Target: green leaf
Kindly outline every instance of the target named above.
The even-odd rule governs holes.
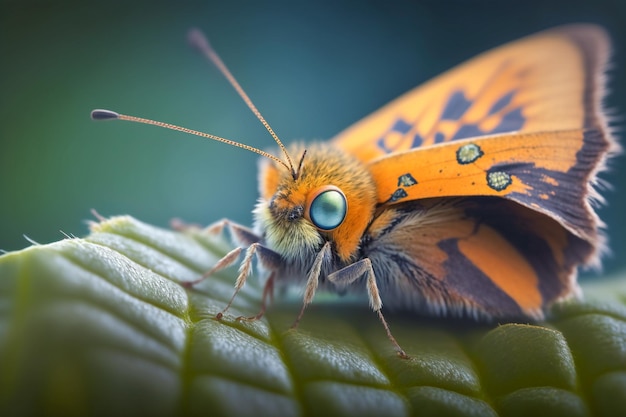
[[[179,283],[196,279],[231,248],[225,240],[194,229],[180,233],[149,226],[127,216],[92,224],[92,233],[84,239],[68,239],[48,245],[38,245],[0,256],[0,416],[26,415],[101,416],[137,415],[166,416],[195,415],[296,415],[395,416],[418,415],[482,416],[548,415],[552,416],[623,415],[626,405],[626,280],[588,285],[589,301],[557,305],[549,322],[538,325],[522,324],[480,325],[465,321],[387,314],[393,333],[411,358],[399,359],[376,317],[363,301],[321,296],[307,311],[298,330],[289,330],[301,303],[292,297],[273,306],[264,318],[255,322],[236,321],[235,316],[255,314],[259,310],[261,289],[251,278],[221,322],[214,319],[231,297],[237,268],[229,269],[188,290]]]

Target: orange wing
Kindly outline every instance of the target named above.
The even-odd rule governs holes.
[[[476,196],[495,196],[504,197],[553,218],[575,235],[589,241],[597,239],[597,218],[588,203],[589,197],[597,197],[591,187],[608,150],[615,145],[609,134],[600,103],[603,93],[602,78],[608,55],[608,40],[603,30],[593,25],[573,25],[546,31],[490,51],[409,92],[341,133],[334,140],[334,144],[369,163],[377,188],[379,205],[385,205],[433,197]]]
[[[544,308],[558,300],[578,293],[578,288],[573,271],[593,250],[591,243],[572,236],[554,220],[504,199],[484,197],[453,199],[431,199],[390,208],[375,219],[369,230],[370,238],[362,248],[374,266],[383,304],[392,309],[425,310],[433,314],[465,315],[482,318],[503,320],[540,319],[544,317]]]
[[[489,51],[412,90],[343,131],[333,139],[335,145],[355,155],[364,161],[410,149],[466,138],[514,132],[542,132],[559,130],[580,129],[594,125],[604,126],[599,107],[599,100],[602,92],[598,85],[608,54],[608,41],[603,29],[590,25],[572,25],[543,32]]]

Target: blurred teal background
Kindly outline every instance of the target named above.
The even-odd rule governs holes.
[[[92,108],[109,108],[129,114],[175,123],[265,148],[273,145],[270,137],[220,74],[187,46],[185,36],[191,26],[201,27],[283,141],[326,139],[402,93],[481,51],[539,30],[564,23],[595,22],[606,27],[616,42],[607,104],[619,116],[617,126],[622,128],[626,107],[626,2],[605,0],[579,2],[546,0],[517,2],[482,1],[276,2],[237,1],[207,2],[98,2],[60,1],[54,2],[2,1],[0,7],[0,249],[14,250],[29,246],[23,234],[42,244],[62,238],[60,231],[80,236],[86,234],[91,207],[103,215],[130,214],[146,222],[166,226],[173,217],[204,224],[226,217],[249,225],[256,197],[256,155],[216,143],[155,128],[120,122],[96,123],[88,118]],[[605,262],[608,272],[625,267],[626,160],[614,159],[612,171],[603,177],[615,187],[605,194],[610,205],[599,212],[608,225],[614,256]]]

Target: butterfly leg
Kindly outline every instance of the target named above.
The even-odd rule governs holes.
[[[296,319],[290,328],[295,329],[297,328],[306,308],[312,301],[319,283],[319,277],[323,261],[329,257],[331,248],[330,243],[328,241],[317,255],[309,273],[303,299],[303,305]]]
[[[175,230],[182,232],[189,231],[201,231],[206,234],[211,235],[218,235],[222,233],[224,229],[228,229],[233,239],[244,246],[248,246],[255,242],[259,242],[262,239],[250,229],[242,225],[233,222],[227,219],[222,219],[211,224],[203,228],[199,225],[195,224],[187,223],[179,219],[175,218],[170,221],[170,227]]]
[[[172,218],[170,221],[170,227],[174,230],[181,232],[201,230],[202,226],[198,224],[192,223],[188,223],[181,219],[177,218]]]
[[[224,228],[228,228],[233,238],[245,246],[248,246],[259,242],[260,238],[249,229],[238,224],[232,222],[227,219],[223,219],[206,227],[204,230],[207,234],[217,235],[223,232]],[[182,285],[187,288],[189,288],[201,282],[213,274],[233,264],[238,258],[243,248],[239,247],[229,252],[222,258],[208,271],[196,280],[184,282]],[[183,231],[197,228],[196,225],[187,224],[177,219],[172,219],[171,226],[176,230]]]
[[[230,266],[238,259],[242,249],[241,247],[237,247],[229,252],[216,263],[210,270],[205,273],[199,278],[195,280],[183,282],[182,281],[181,285],[186,288],[190,288],[204,280],[214,273],[219,271]]]
[[[255,254],[262,264],[271,270],[275,270],[280,263],[279,255],[263,246],[258,242],[262,239],[247,227],[234,223],[227,219],[223,219],[204,228],[205,233],[216,235],[221,234],[225,228],[229,229],[232,239],[245,246],[248,245],[244,259],[240,265],[239,272],[235,285],[235,291],[225,308],[215,316],[220,320],[232,304],[238,293],[244,285],[252,269],[252,262]],[[182,283],[184,287],[189,288],[199,283],[215,273],[234,264],[242,252],[242,247],[237,247],[220,259],[211,269],[195,280]],[[265,284],[262,297],[262,304],[259,313],[250,317],[239,316],[236,320],[257,320],[263,316],[267,307],[268,301],[273,296],[274,282],[274,272],[272,272]],[[179,220],[175,219],[170,223],[174,229],[182,231],[199,228],[198,226],[186,224]]]
[[[409,357],[399,344],[392,334],[388,324],[382,313],[382,302],[371,262],[369,258],[365,258],[329,275],[328,279],[339,287],[346,287],[354,282],[365,274],[369,303],[371,307],[376,313],[384,328],[387,336],[394,346],[398,354],[401,358],[408,359]]]
[[[235,319],[241,321],[254,321],[259,319],[263,317],[267,308],[268,302],[268,298],[270,302],[273,301],[274,282],[275,278],[275,272],[272,271],[266,282],[264,286],[262,297],[262,302],[260,311],[256,315],[247,317],[245,316],[240,316]]]
[[[260,243],[254,243],[247,248],[244,259],[241,264],[239,269],[239,273],[235,283],[235,290],[231,298],[225,308],[220,312],[216,316],[217,319],[221,319],[226,311],[230,308],[232,304],[238,293],[245,284],[247,278],[251,272],[252,268],[252,261],[258,247]],[[241,251],[241,248],[238,248],[226,255],[227,258],[231,254],[238,249]]]
[[[255,320],[261,318],[265,311],[268,298],[272,296],[275,276],[274,272],[281,261],[280,255],[257,242],[251,244],[246,251],[245,257],[240,266],[238,276],[235,285],[235,291],[225,308],[221,312],[216,315],[216,319],[221,319],[225,313],[231,306],[238,293],[243,287],[252,270],[252,262],[255,255],[261,263],[268,269],[272,271],[265,285],[263,292],[261,310],[257,315],[250,317],[239,316],[236,320]]]

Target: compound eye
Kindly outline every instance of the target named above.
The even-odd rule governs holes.
[[[328,231],[335,229],[344,221],[347,213],[347,201],[345,196],[341,190],[334,186],[325,186],[314,191],[307,200],[307,218],[312,222],[314,226],[321,230]]]

